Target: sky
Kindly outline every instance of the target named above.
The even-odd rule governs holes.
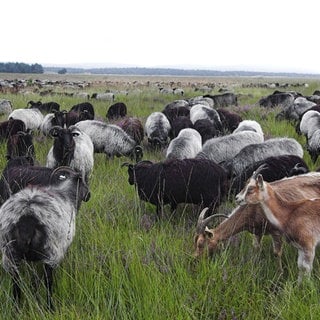
[[[320,74],[320,55],[318,49],[319,29],[317,0],[270,0],[266,1],[252,0],[165,0],[158,1],[148,0],[91,0],[87,1],[75,0],[12,0],[1,2],[1,30],[0,62],[22,62],[30,64],[38,63],[42,65],[98,67],[120,66],[143,67],[167,67],[191,69],[233,70],[279,72],[292,72]]]

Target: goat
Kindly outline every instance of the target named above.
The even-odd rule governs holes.
[[[213,161],[205,159],[171,159],[157,163],[153,163],[150,161],[141,161],[134,165],[130,164],[125,164],[128,166],[129,184],[135,186],[141,200],[148,202],[156,206],[156,212],[159,217],[164,205],[170,204],[172,213],[177,208],[178,203],[191,203],[210,207],[210,211],[214,210],[221,202],[226,195],[227,189],[227,178],[225,170]]]
[[[51,181],[49,185],[41,188],[35,187],[27,187],[12,196],[4,203],[0,209],[0,245],[2,253],[2,266],[10,275],[12,279],[13,291],[13,297],[19,307],[21,300],[21,277],[19,271],[19,266],[23,260],[30,262],[41,262],[44,266],[44,276],[46,288],[47,304],[49,309],[54,310],[52,298],[53,274],[53,270],[61,263],[68,248],[71,244],[75,233],[75,218],[82,201],[88,201],[90,197],[89,189],[82,180],[80,174],[75,172],[69,168],[62,167],[54,171],[51,176]]]
[[[179,133],[177,137],[170,141],[169,145],[167,149],[166,156],[167,159],[180,159],[193,158],[201,151],[202,147],[202,139],[200,133],[194,129],[190,128],[185,128],[187,129],[182,129]]]
[[[147,137],[149,143],[151,147],[156,148],[161,148],[167,145],[169,133],[170,133],[171,127],[170,123],[166,116],[161,112],[152,112],[147,118],[145,124],[145,133]]]
[[[217,249],[219,242],[223,241],[240,232],[248,231],[256,236],[256,245],[260,244],[263,235],[272,235],[274,252],[278,259],[280,271],[282,268],[281,262],[282,248],[282,235],[278,228],[269,222],[266,218],[260,205],[258,204],[249,204],[245,205],[241,204],[232,211],[229,217],[216,227],[212,229],[208,229],[209,223],[215,218],[215,214],[205,218],[206,210],[202,211],[199,217],[195,237],[195,256],[202,256],[206,243],[208,246],[208,252],[211,257]],[[320,173],[310,173],[283,179],[269,183],[279,194],[288,201],[294,201],[298,199],[304,199],[308,198],[319,197],[320,193]]]
[[[143,157],[143,151],[141,146],[137,144],[135,140],[130,136],[121,128],[117,125],[107,124],[102,121],[94,120],[86,120],[78,122],[75,126],[88,135],[91,139],[93,143],[94,148],[94,152],[99,153],[105,153],[108,158],[112,158],[115,156],[119,157],[122,156],[127,156],[138,161]]]
[[[264,181],[262,175],[257,172],[250,179],[245,187],[236,197],[236,202],[241,205],[251,204],[260,206],[267,220],[279,230],[293,246],[298,249],[298,263],[299,273],[298,280],[299,284],[303,280],[304,276],[310,276],[314,259],[316,247],[320,240],[320,200],[319,196],[316,198],[310,197],[306,199],[300,199],[288,200],[276,189],[269,183]],[[289,185],[288,188],[291,193],[293,186]]]

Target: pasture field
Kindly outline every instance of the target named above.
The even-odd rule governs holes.
[[[314,262],[313,279],[298,287],[297,281],[297,250],[285,243],[283,257],[284,275],[277,273],[277,260],[273,257],[271,238],[264,237],[260,250],[253,249],[253,236],[245,232],[237,235],[224,244],[212,260],[205,257],[196,261],[193,256],[194,248],[193,240],[197,218],[197,209],[189,205],[180,205],[175,215],[170,217],[169,207],[165,208],[167,219],[154,221],[155,207],[140,201],[133,186],[129,186],[127,170],[120,165],[130,159],[124,158],[106,159],[103,154],[95,154],[95,163],[90,182],[91,198],[89,202],[83,203],[77,218],[76,236],[63,262],[55,272],[55,277],[53,297],[57,309],[53,314],[46,310],[44,300],[36,301],[30,282],[30,266],[22,267],[25,284],[23,291],[23,305],[18,315],[12,300],[10,277],[0,268],[0,319],[125,319],[155,319],[185,320],[212,319],[222,320],[233,319],[320,319],[320,278],[319,251]],[[71,75],[14,75],[0,74],[0,79],[27,79],[30,83],[37,78],[68,81],[86,81],[91,85],[80,90],[72,85],[24,88],[20,93],[2,92],[0,97],[10,100],[15,108],[24,108],[29,100],[57,101],[63,109],[69,110],[71,106],[84,100],[63,94],[64,92],[85,91],[91,93],[117,90],[115,101],[125,102],[128,108],[128,116],[138,116],[143,122],[152,111],[161,111],[168,102],[181,98],[172,94],[159,94],[158,86],[184,88],[186,99],[203,94],[195,89],[205,85],[215,85],[211,94],[217,94],[220,88],[228,88],[239,95],[239,107],[227,107],[237,112],[245,119],[254,119],[260,123],[265,134],[265,138],[287,136],[296,138],[304,147],[304,159],[312,170],[320,167],[320,161],[313,165],[305,148],[305,138],[297,134],[293,125],[286,121],[276,121],[275,116],[280,109],[262,109],[256,104],[261,97],[272,93],[275,89],[260,86],[256,84],[276,82],[293,84],[283,90],[295,90],[305,95],[311,95],[316,89],[320,89],[320,79],[218,78],[154,77]],[[35,132],[34,140],[37,162],[45,166],[47,153],[53,141]],[[106,121],[106,113],[111,102],[92,100],[97,118]],[[164,159],[164,152],[150,151],[144,144],[144,159],[156,161]],[[219,212],[229,213],[235,205],[231,198],[219,207]],[[3,142],[0,146],[0,169],[5,167],[6,146]],[[309,85],[292,87],[297,83]],[[41,95],[49,88],[49,94]],[[6,120],[6,116],[2,116],[1,120]]]

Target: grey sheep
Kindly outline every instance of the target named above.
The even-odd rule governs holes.
[[[169,145],[167,149],[166,156],[167,159],[182,159],[193,158],[201,151],[202,147],[202,139],[200,133],[194,129],[190,128],[186,128],[181,130],[177,137],[170,141]]]
[[[225,164],[225,168],[234,176],[240,175],[246,167],[254,163],[265,159],[269,157],[275,156],[286,155],[295,155],[301,158],[303,157],[303,149],[299,142],[292,138],[272,138],[274,139],[269,139],[261,143],[249,145],[240,150],[241,151]]]
[[[41,262],[44,266],[44,279],[45,283],[48,308],[54,310],[52,299],[53,277],[53,270],[59,266],[73,240],[75,233],[75,220],[82,201],[88,201],[90,197],[89,189],[81,179],[81,175],[69,168],[63,167],[56,170],[51,177],[51,182],[49,186],[35,187],[27,187],[12,195],[2,206],[0,210],[0,246],[2,253],[2,266],[10,275],[12,279],[13,291],[13,296],[16,303],[20,306],[21,300],[21,280],[19,272],[19,267],[22,261],[33,262]]]
[[[239,152],[245,147],[252,144],[256,144],[260,143],[264,141],[263,137],[261,134],[251,131],[240,131],[240,132],[227,135],[219,137],[215,137],[208,140],[203,144],[202,151],[196,156],[199,158],[206,158],[214,161],[218,163],[222,163],[226,161],[230,160]]]
[[[142,147],[136,143],[136,141],[123,130],[123,129],[116,125],[108,124],[102,121],[96,120],[86,120],[78,122],[74,125],[88,135],[91,139],[93,143],[94,148],[94,152],[99,153],[105,153],[107,157],[112,158],[115,156],[119,157],[122,156],[126,156],[136,160],[137,161],[141,160],[143,153]]]

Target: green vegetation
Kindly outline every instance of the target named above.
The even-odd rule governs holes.
[[[319,296],[320,286],[319,261],[315,259],[312,280],[301,287],[297,287],[297,251],[285,243],[283,259],[284,275],[277,274],[277,262],[272,253],[272,244],[269,237],[264,237],[261,250],[254,250],[252,243],[252,235],[248,233],[239,234],[226,243],[212,261],[205,258],[196,261],[193,257],[193,239],[197,217],[191,205],[180,206],[175,216],[171,217],[167,208],[168,220],[153,221],[155,209],[152,205],[141,203],[133,187],[128,184],[126,169],[120,165],[129,159],[121,158],[106,160],[104,155],[96,153],[94,170],[90,186],[92,197],[88,203],[83,203],[77,218],[76,236],[62,264],[55,272],[54,299],[57,309],[53,314],[46,310],[44,300],[37,301],[30,285],[30,267],[23,266],[25,282],[23,305],[18,315],[12,301],[10,277],[0,268],[0,298],[1,304],[0,319],[102,319],[140,319],[179,319],[183,320],[214,319],[224,320],[229,319],[318,319],[320,312]],[[234,91],[242,93],[238,107],[233,108],[246,119],[256,119],[261,125],[267,138],[274,136],[294,136],[304,147],[305,139],[296,134],[293,125],[286,121],[275,122],[275,114],[279,111],[262,109],[254,105],[261,96],[271,93],[275,89],[245,88],[236,85]],[[178,98],[173,95],[167,96],[161,95],[151,86],[145,86],[141,91],[117,96],[117,100],[127,103],[129,115],[140,117],[143,122],[152,111],[161,111],[166,104]],[[55,101],[61,104],[61,109],[68,109],[80,100],[62,95],[42,96],[37,95],[0,94],[0,98],[9,99],[15,108],[24,108],[29,100]],[[36,133],[34,140],[38,162],[44,166],[47,152],[53,143],[50,139],[45,140]],[[98,118],[104,119],[110,103],[93,101]],[[312,80],[308,88],[299,86],[296,90],[307,96],[320,87],[320,81]],[[159,160],[164,158],[163,154],[145,150],[144,159]],[[4,168],[6,147],[3,142],[0,146],[0,169]],[[234,206],[231,198],[220,210],[229,212]],[[306,151],[305,158],[311,169],[317,168],[320,163],[312,164]],[[198,94],[189,86],[185,91],[188,98]],[[100,87],[101,91],[108,88]],[[126,82],[123,78],[123,88]],[[98,88],[89,88],[93,91]]]

